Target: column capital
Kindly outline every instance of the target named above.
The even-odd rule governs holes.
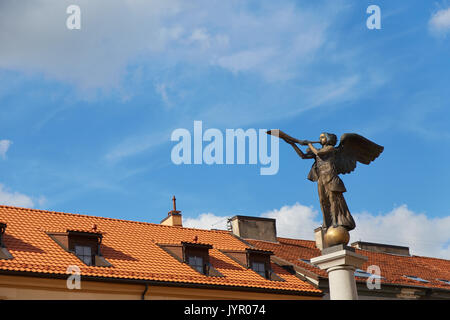
[[[351,267],[355,268],[359,268],[369,259],[365,256],[361,255],[349,250],[345,249],[333,252],[317,257],[311,259],[311,263],[317,266],[321,269],[325,269],[327,270],[334,267],[343,266]]]

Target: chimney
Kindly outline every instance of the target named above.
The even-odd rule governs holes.
[[[176,199],[174,195],[172,199],[173,203],[173,210],[169,211],[167,217],[161,221],[161,225],[173,226],[177,226],[182,227],[182,218],[181,211],[177,211],[176,208]]]
[[[358,249],[363,250],[365,250],[373,252],[385,253],[398,255],[405,256],[410,256],[409,249],[409,247],[400,246],[387,244],[373,243],[369,242],[357,241],[358,242],[351,243],[351,246]]]
[[[319,227],[314,230],[314,231],[316,246],[318,249],[322,250],[325,248],[324,241],[324,233],[322,227]]]
[[[245,216],[241,216],[237,215],[228,220],[231,226],[231,230],[233,234],[242,238],[246,239],[265,240],[263,241],[277,242],[276,233],[276,219]]]

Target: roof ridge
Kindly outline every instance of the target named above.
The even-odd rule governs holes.
[[[413,255],[412,254],[408,256],[406,255],[398,254],[383,252],[377,252],[363,249],[359,249],[355,248],[363,252],[369,252],[372,254],[391,255],[398,256],[396,257],[415,258],[421,258],[433,260],[437,260],[449,262],[450,261],[449,259],[434,257],[425,256]],[[301,241],[314,243],[315,241],[314,240],[300,239],[284,237],[281,237],[277,236],[277,239],[282,239],[294,241]],[[292,245],[294,244],[290,244],[288,245]]]
[[[115,218],[99,216],[85,214],[56,211],[37,209],[31,208],[19,207],[4,205],[0,204],[0,208],[13,209],[25,210],[37,212],[41,212],[53,214],[60,214],[70,216],[78,216],[82,217],[95,218],[107,220],[126,222],[148,225],[171,228],[181,228],[191,230],[195,230],[211,232],[220,233],[230,233],[225,230],[212,230],[195,228],[175,226],[164,225],[156,223],[142,221],[130,220]]]
[[[448,262],[450,262],[450,260],[449,259],[434,257],[424,256],[412,255],[409,257],[416,258],[421,258],[433,260],[440,260]]]
[[[291,240],[298,241],[302,241],[313,242],[314,244],[315,240],[302,239],[294,238],[283,237],[277,236],[277,238],[282,239]]]

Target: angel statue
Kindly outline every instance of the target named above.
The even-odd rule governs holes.
[[[341,135],[340,143],[336,148],[337,138],[335,134],[327,133],[322,133],[317,141],[299,140],[289,136],[280,130],[271,130],[266,133],[279,137],[284,140],[293,147],[297,154],[303,159],[316,159],[308,175],[308,179],[318,184],[318,191],[320,204],[323,215],[323,222],[322,229],[326,230],[331,227],[336,228],[340,226],[344,227],[348,231],[355,229],[355,222],[351,215],[343,195],[346,190],[344,184],[338,175],[350,173],[356,168],[357,162],[359,162],[367,165],[378,157],[385,148],[357,134],[353,133],[348,133]],[[297,144],[308,146],[305,153],[301,151]],[[314,143],[319,143],[323,146],[318,149],[313,146]]]

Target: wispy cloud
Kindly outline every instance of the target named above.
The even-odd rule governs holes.
[[[133,156],[159,146],[165,143],[169,142],[170,134],[169,132],[164,130],[165,131],[157,131],[151,134],[146,134],[131,136],[126,138],[113,147],[105,154],[104,159],[111,163],[115,163],[125,158]]]
[[[355,98],[363,94],[366,88],[379,85],[365,79],[360,65],[336,73],[329,70],[353,64],[359,57],[342,60],[349,47],[339,43],[339,35],[331,26],[350,8],[341,1],[321,1],[317,6],[305,1],[262,2],[255,7],[236,1],[199,1],[189,2],[170,0],[110,2],[105,0],[91,1],[78,1],[83,21],[81,30],[68,30],[65,25],[65,9],[72,1],[62,0],[55,4],[48,0],[24,3],[7,0],[1,4],[4,19],[0,19],[0,29],[8,29],[12,32],[0,33],[0,42],[5,44],[0,52],[0,68],[35,73],[83,88],[108,90],[120,87],[127,78],[136,78],[138,82],[152,82],[168,112],[180,106],[185,114],[195,115],[210,125],[242,126],[272,119],[288,118],[310,109]],[[131,134],[106,152],[105,159],[111,162],[139,154],[162,143],[161,139],[155,139],[147,132]],[[227,86],[223,86],[219,76],[232,73],[236,80],[256,79],[252,83],[261,93],[247,101],[232,97]],[[205,82],[209,82],[211,73],[219,71],[212,81],[218,81],[213,93],[201,89],[198,80],[205,75]],[[195,90],[189,97],[196,96],[194,104],[180,92]],[[145,76],[140,77],[126,72],[138,73],[145,69]],[[323,65],[327,66],[327,72],[317,72]],[[289,101],[281,103],[279,97],[289,97]],[[130,65],[139,64],[138,68],[130,70]],[[252,87],[244,97],[251,97]],[[38,126],[48,122],[52,114]],[[169,132],[163,139],[168,142]],[[290,86],[283,85],[290,80]],[[43,23],[42,16],[48,17]],[[190,87],[191,79],[195,85]]]
[[[2,1],[0,29],[9,31],[0,33],[2,48],[0,52],[0,68],[22,71],[26,73],[42,73],[46,76],[67,83],[72,83],[81,88],[113,88],[119,86],[129,61],[143,53],[150,55],[155,52],[161,52],[172,33],[161,33],[161,20],[178,12],[180,8],[180,0],[150,1],[133,1],[113,2],[105,0],[93,1],[80,0],[75,3],[80,6],[82,23],[80,30],[68,30],[65,23],[67,18],[66,9],[74,1],[64,0],[56,2],[48,0],[26,1],[19,2],[6,0]]]
[[[25,207],[32,208],[34,205],[32,198],[24,194],[22,194],[18,192],[12,192],[8,190],[1,184],[0,185],[0,204],[14,206]],[[39,201],[40,205],[44,203],[44,198],[42,198]]]
[[[8,140],[0,140],[0,156],[3,160],[4,159],[6,158],[6,154],[12,143],[12,141]]]
[[[236,1],[214,2],[201,0],[188,3],[177,0],[168,0],[111,2],[106,0],[90,1],[76,1],[81,8],[82,26],[80,30],[68,30],[65,25],[66,9],[73,1],[65,0],[55,3],[49,0],[27,1],[20,2],[5,0],[2,4],[0,28],[9,32],[0,34],[1,49],[0,54],[0,68],[39,73],[60,81],[72,83],[81,88],[112,88],[120,86],[129,64],[136,59],[152,65],[186,63],[208,66],[218,66],[233,72],[257,72],[269,80],[285,79],[295,76],[295,67],[309,63],[315,57],[314,53],[326,42],[328,25],[338,17],[341,6],[334,5],[335,10],[316,10],[287,1],[282,3],[263,2],[256,12]]]
[[[261,48],[257,48],[249,50],[245,50],[230,54],[219,57],[216,61],[213,61],[213,64],[217,64],[219,66],[229,70],[234,73],[243,72],[260,68],[267,66],[267,62],[271,60],[277,53],[274,48],[266,47]]]
[[[155,87],[157,93],[159,93],[165,105],[165,106],[170,108],[172,105],[171,101],[170,101],[168,93],[168,90],[170,87],[171,86],[165,83],[157,83]]]
[[[212,229],[227,230],[227,220],[232,217],[224,216],[218,216],[212,213],[203,213],[196,217],[192,218],[186,217],[188,218],[183,218],[183,226],[189,228],[208,229]]]
[[[429,27],[431,32],[435,35],[442,36],[446,36],[449,32],[450,34],[450,7],[448,8],[439,10],[432,15],[429,21]]]
[[[450,133],[446,119],[449,117],[443,112],[447,107],[446,100],[441,97],[432,89],[426,89],[407,95],[399,103],[396,111],[391,113],[391,117],[384,117],[380,119],[371,119],[357,130],[368,135],[374,135],[383,132],[398,130],[405,132],[430,141],[437,141],[442,139],[446,140],[450,140]]]

